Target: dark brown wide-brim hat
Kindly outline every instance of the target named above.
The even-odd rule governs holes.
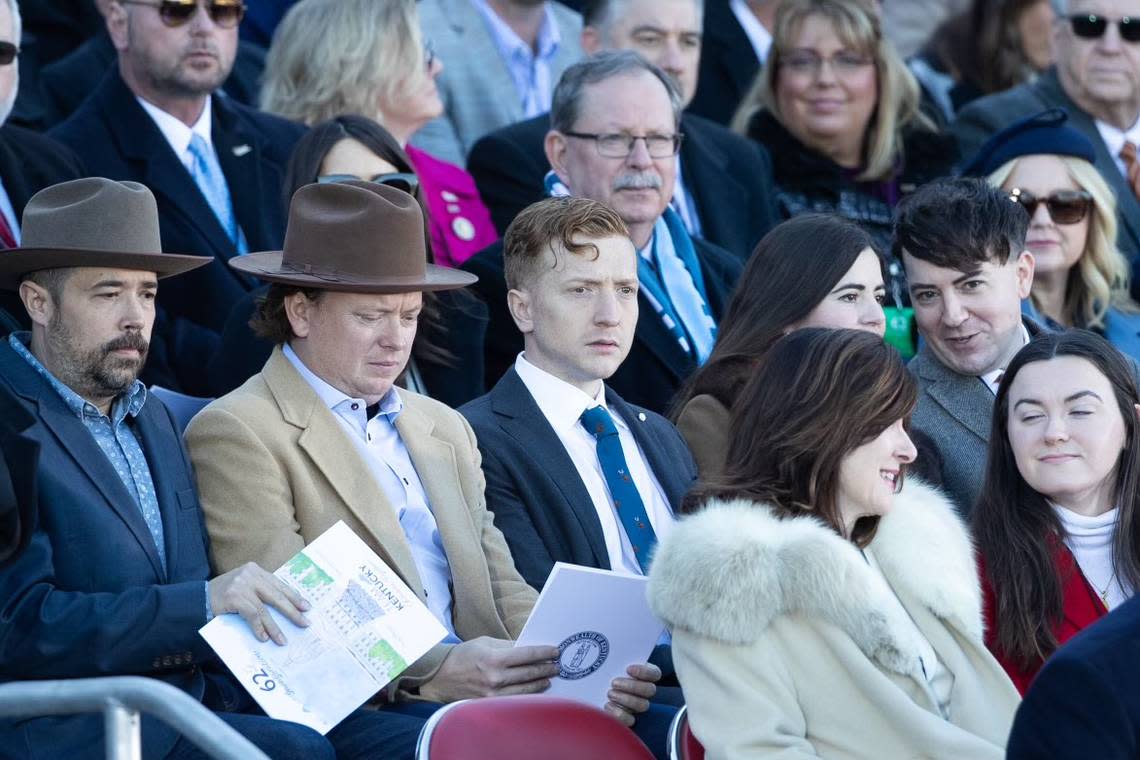
[[[229,259],[230,267],[270,282],[327,290],[383,294],[457,289],[478,281],[474,274],[427,263],[424,220],[419,204],[410,194],[386,185],[361,181],[303,185],[292,197],[283,251],[257,252]]]
[[[146,186],[133,182],[119,182],[99,177],[90,177],[52,185],[36,193],[27,203],[23,213],[21,247],[0,251],[0,289],[15,290],[25,275],[36,271],[55,268],[96,267],[154,272],[160,278],[176,275],[209,263],[213,258],[162,253],[158,213],[154,196]]]

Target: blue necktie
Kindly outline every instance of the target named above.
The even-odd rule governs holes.
[[[586,410],[580,418],[583,425],[597,440],[596,450],[603,474],[613,500],[613,505],[643,573],[648,573],[650,557],[657,541],[654,529],[648,520],[644,504],[629,472],[617,429],[608,411],[601,405]]]
[[[215,153],[201,135],[194,133],[188,149],[193,159],[191,175],[239,254],[248,253],[248,245],[235,217],[231,199],[225,177]]]

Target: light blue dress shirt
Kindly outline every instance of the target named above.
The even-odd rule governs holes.
[[[472,4],[482,15],[497,49],[508,69],[516,88],[525,119],[550,111],[552,97],[552,86],[550,72],[550,65],[558,51],[561,39],[556,20],[549,6],[545,6],[545,15],[536,40],[537,52],[517,35],[490,7],[485,0],[471,0]]]
[[[437,524],[418,473],[395,425],[403,404],[394,386],[380,401],[378,413],[371,419],[367,419],[365,399],[351,397],[329,384],[309,369],[289,345],[284,345],[283,354],[334,415],[366,462],[379,487],[395,509],[424,587],[429,609],[449,632],[443,643],[459,643],[452,616],[451,572]]]

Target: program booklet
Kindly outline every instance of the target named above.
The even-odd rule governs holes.
[[[606,695],[614,678],[624,676],[628,665],[646,662],[666,626],[650,610],[646,595],[647,577],[639,576],[557,562],[545,584],[515,646],[556,645],[560,652],[560,671],[546,694],[574,699],[601,708],[608,701]]]
[[[220,614],[200,629],[200,633],[269,717],[304,724],[324,735],[446,636],[446,630],[402,580],[343,522],[337,522],[274,573],[310,603],[308,628],[297,627],[270,607],[270,612],[287,639],[286,645],[257,641],[247,623],[237,614]]]

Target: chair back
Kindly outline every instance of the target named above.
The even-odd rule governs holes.
[[[510,758],[514,760],[580,760],[584,758],[604,758],[608,760],[653,760],[653,755],[631,730],[600,709],[568,699],[538,695],[479,698],[452,703],[435,712],[421,731],[416,750],[416,760],[482,760],[486,758]]]
[[[681,707],[674,717],[671,723],[668,736],[668,743],[670,760],[704,760],[705,753],[703,747],[690,730],[686,706]]]
[[[210,398],[190,396],[161,386],[154,385],[147,390],[156,396],[169,410],[172,414],[178,427],[180,433],[184,432],[191,419],[214,399]]]

